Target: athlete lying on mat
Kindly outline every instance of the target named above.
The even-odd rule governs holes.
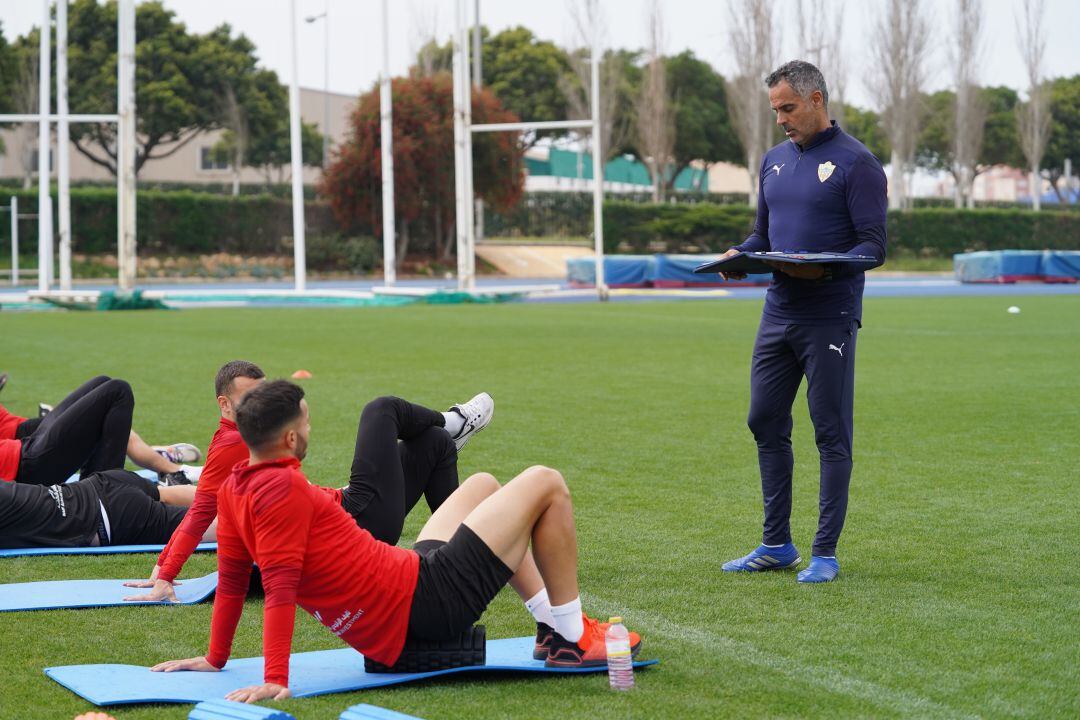
[[[123,468],[126,456],[130,455],[137,464],[156,471],[164,484],[190,484],[182,468],[175,460],[197,461],[198,450],[187,444],[162,447],[164,453],[174,452],[181,456],[171,458],[163,455],[147,444],[131,429],[134,398],[130,387],[126,381],[99,376],[83,384],[42,417],[29,419],[13,415],[0,404],[0,480],[43,485],[62,483],[75,472],[81,472],[83,477],[99,471]]]
[[[160,486],[126,470],[109,470],[92,474],[77,482],[47,486],[21,483],[0,483],[0,548],[47,547],[74,547],[164,543],[180,523],[195,494],[195,486]],[[210,526],[202,539],[209,542],[215,539],[216,526]]]
[[[435,512],[418,537],[419,550],[408,550],[380,542],[358,526],[333,498],[309,483],[299,468],[307,450],[310,422],[302,388],[286,381],[273,381],[250,391],[237,410],[238,429],[251,452],[250,462],[239,464],[218,492],[219,580],[211,623],[210,651],[206,656],[159,663],[154,671],[217,671],[226,664],[241,614],[253,562],[260,566],[266,597],[264,607],[264,684],[236,690],[226,697],[245,702],[288,697],[289,660],[297,603],[364,656],[389,666],[398,659],[407,636],[431,640],[455,638],[474,624],[503,585],[517,574],[538,572],[551,598],[554,626],[546,660],[552,666],[579,666],[606,663],[603,626],[582,614],[577,579],[576,534],[568,488],[559,472],[539,466],[530,468],[500,489],[489,475],[473,476]],[[631,635],[633,649],[640,647],[640,636]]]
[[[398,542],[405,518],[423,495],[432,512],[458,488],[457,453],[475,433],[484,428],[493,415],[493,402],[484,392],[467,403],[457,404],[444,414],[391,396],[378,398],[364,407],[360,417],[349,485],[339,490],[324,488],[357,522],[377,538],[391,544]],[[148,581],[126,583],[132,587],[152,587],[148,594],[127,598],[131,600],[176,600],[172,584],[205,530],[217,514],[217,490],[236,464],[250,457],[235,424],[235,408],[246,393],[261,384],[265,375],[256,364],[240,360],[227,363],[219,370],[214,383],[221,419],[209,447],[207,461],[203,468],[193,506],[161,555]]]

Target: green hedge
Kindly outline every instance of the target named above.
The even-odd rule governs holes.
[[[956,253],[980,250],[1020,249],[1080,249],[1080,214],[1067,211],[1044,211],[993,209],[966,210],[928,208],[889,212],[887,222],[889,254],[911,254],[926,257],[947,257]],[[653,205],[611,201],[604,206],[604,235],[606,251],[637,253],[721,252],[742,241],[752,228],[755,212],[746,206],[705,204],[689,205]]]
[[[150,180],[139,180],[139,191],[172,191],[187,190],[198,193],[205,193],[231,196],[233,187],[231,182],[189,182]],[[276,197],[291,198],[292,188],[291,183],[244,182],[239,185],[239,195],[271,195]],[[116,180],[84,180],[73,181],[71,189],[116,189]],[[18,177],[0,178],[0,197],[7,198],[6,190],[10,188],[21,188],[23,180]],[[317,193],[315,184],[304,184],[303,189],[305,200],[315,200]]]
[[[484,232],[487,237],[588,237],[592,232],[593,196],[591,192],[534,191],[525,193],[518,205],[504,213],[485,212]],[[673,195],[668,201],[678,204],[747,204],[747,194],[720,194],[679,192]],[[651,204],[651,197],[648,192],[618,195],[620,201],[629,204]]]
[[[264,195],[234,197],[188,191],[166,192],[140,189],[137,194],[137,219],[138,253],[150,255],[204,254],[222,252],[253,255],[279,254],[291,248],[292,214],[291,200]],[[71,205],[73,231],[72,252],[89,254],[116,253],[116,191],[111,188],[72,188]],[[306,202],[305,217],[307,233],[313,235],[333,235],[337,230],[328,203]],[[18,195],[21,213],[37,212],[37,191],[16,190],[11,192],[0,192],[0,204],[6,204],[10,195]],[[36,238],[36,220],[25,220],[22,225],[21,249],[30,254],[37,243],[26,240]],[[0,237],[8,241],[8,222],[0,223]],[[55,216],[55,188],[53,198]]]
[[[890,212],[888,218],[889,252],[909,253],[924,256],[950,256],[957,253],[985,250],[1075,250],[1080,249],[1080,214],[1070,211],[1050,210],[990,209],[963,210],[934,208]]]
[[[137,196],[139,255],[157,256],[226,253],[242,255],[279,255],[291,253],[292,217],[290,200],[266,195],[234,197],[200,192],[140,190]],[[926,257],[946,257],[964,251],[1006,249],[1080,249],[1080,212],[1044,210],[922,208],[888,213],[889,254],[908,254]],[[721,252],[742,241],[751,230],[755,212],[743,204],[688,202],[655,204],[614,199],[603,204],[606,252]],[[87,254],[113,254],[116,247],[116,194],[113,188],[78,188],[72,190],[73,252]],[[357,268],[373,266],[379,245],[369,238],[340,239],[328,204],[308,201],[305,213],[310,255],[333,267],[339,260]],[[531,212],[551,215],[545,222],[523,219],[516,225],[522,235],[587,235],[591,233],[591,196],[578,193],[532,193],[523,204],[531,204]],[[36,191],[0,192],[0,205],[12,194],[19,196],[22,212],[36,212]],[[23,221],[22,251],[30,256],[36,249],[36,224],[32,219]],[[0,238],[6,243],[9,234],[7,222],[0,222]],[[497,235],[489,222],[488,236]]]

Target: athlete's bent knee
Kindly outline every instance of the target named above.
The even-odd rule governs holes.
[[[543,484],[546,490],[556,495],[569,496],[569,492],[568,487],[563,476],[559,471],[552,468],[540,465],[530,466],[525,472],[536,482]]]
[[[113,394],[125,399],[133,398],[133,392],[130,385],[127,381],[120,379],[108,379],[102,386],[106,392]]]
[[[498,491],[501,486],[498,481],[491,473],[481,472],[469,476],[462,485],[462,487],[467,487],[472,491],[481,493],[486,497],[491,495]]]
[[[361,414],[361,418],[367,415],[378,414],[390,411],[392,407],[399,399],[393,396],[381,396],[372,400],[365,405]]]

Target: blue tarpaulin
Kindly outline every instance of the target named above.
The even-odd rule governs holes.
[[[725,284],[724,280],[717,274],[694,274],[693,269],[703,263],[716,259],[719,255],[678,255],[656,254],[651,256],[643,255],[608,255],[604,257],[604,267],[605,283],[610,287],[676,287]],[[572,285],[595,285],[595,260],[592,256],[567,259],[567,280]],[[769,283],[771,275],[752,275],[738,283]]]
[[[1038,251],[1004,250],[954,254],[954,273],[961,282],[994,282],[1003,283],[1025,281],[1074,282],[1080,278],[1080,251],[1058,251],[1054,250]]]

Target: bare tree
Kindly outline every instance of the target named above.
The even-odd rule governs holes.
[[[727,81],[728,90],[727,98],[734,126],[745,151],[750,182],[749,205],[756,208],[758,201],[760,161],[768,149],[773,134],[772,121],[764,80],[775,64],[774,31],[771,4],[768,0],[729,0],[730,30],[730,44],[736,67],[733,77]]]
[[[570,0],[566,5],[574,26],[574,35],[569,44],[567,54],[573,75],[561,75],[557,85],[567,100],[568,118],[573,119],[591,119],[591,37],[598,23],[602,37],[606,26],[599,4]],[[614,57],[602,58],[600,60],[600,104],[602,149],[605,161],[616,156],[632,140],[632,128],[626,115],[618,112],[619,89],[624,80],[622,69]],[[591,133],[586,130],[581,132],[587,139]]]
[[[882,113],[883,125],[892,149],[889,189],[889,207],[894,208],[908,207],[909,199],[906,173],[913,166],[918,128],[924,112],[921,96],[927,77],[927,59],[930,35],[930,24],[923,12],[922,0],[886,0],[885,12],[878,18],[875,35],[879,40],[873,45],[878,75],[875,90]]]
[[[843,124],[846,83],[846,67],[841,45],[843,34],[843,20],[845,13],[845,0],[830,2],[823,0],[799,0],[797,8],[797,18],[799,41],[799,51],[801,58],[817,66],[825,77],[829,90],[829,116]]]
[[[438,30],[438,6],[430,7],[425,3],[413,2],[411,6],[411,10],[413,33],[411,44],[412,55],[418,60],[414,70],[422,77],[429,77],[443,71],[451,70],[450,65],[445,62],[439,51],[437,36]]]
[[[1037,211],[1041,209],[1041,179],[1040,166],[1047,145],[1051,120],[1048,88],[1042,76],[1046,39],[1043,23],[1044,9],[1044,0],[1023,0],[1023,17],[1016,19],[1019,31],[1018,43],[1029,84],[1029,100],[1017,108],[1017,117],[1022,149],[1030,169],[1030,181],[1033,209]]]
[[[637,101],[636,142],[638,152],[647,167],[652,183],[652,198],[655,203],[661,201],[661,191],[665,184],[665,173],[672,160],[675,140],[674,110],[667,87],[666,70],[663,54],[664,38],[660,0],[652,0],[648,18],[649,38],[641,90]]]
[[[250,133],[246,109],[238,100],[234,88],[229,85],[225,87],[221,100],[224,124],[227,129],[227,134],[223,144],[226,151],[229,155],[232,172],[232,196],[238,196],[240,192],[240,174],[245,162],[246,151],[250,142]]]
[[[982,50],[981,36],[983,15],[982,0],[957,0],[955,22],[955,44],[950,53],[950,60],[954,69],[955,105],[952,172],[955,180],[954,202],[956,207],[974,208],[973,181],[978,173],[977,164],[982,147],[988,108],[978,85],[977,70],[981,62]]]
[[[17,75],[13,88],[12,104],[15,112],[22,114],[32,114],[38,112],[39,97],[38,56],[35,51],[22,53],[18,64]],[[20,149],[20,166],[22,173],[22,184],[24,189],[30,189],[37,169],[37,163],[34,153],[37,147],[38,127],[36,123],[21,123],[15,126],[15,143]]]

